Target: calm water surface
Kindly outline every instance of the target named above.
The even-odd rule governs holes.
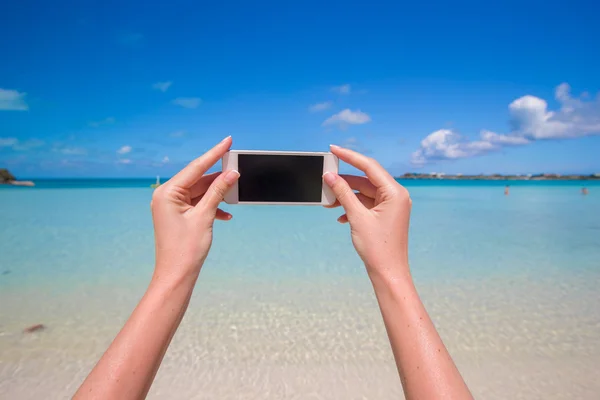
[[[586,182],[591,195],[581,196],[579,182],[511,182],[511,196],[503,196],[503,182],[413,182],[406,182],[413,199],[410,252],[412,273],[427,307],[472,390],[480,398],[599,398],[598,365],[600,354],[600,184]],[[228,223],[217,222],[213,247],[202,272],[190,308],[170,348],[149,397],[154,398],[302,398],[399,398],[401,389],[378,310],[366,273],[350,243],[348,227],[334,221],[343,211],[311,207],[271,207],[225,206],[235,217]],[[39,181],[37,189],[0,187],[0,398],[67,398],[74,391],[116,334],[142,294],[152,272],[154,253],[149,205],[152,180],[71,180],[67,181]],[[23,327],[42,322],[48,329],[29,335],[22,334]]]

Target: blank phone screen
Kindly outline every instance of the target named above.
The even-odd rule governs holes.
[[[238,169],[240,173],[238,184],[240,202],[296,202],[301,203],[305,202],[320,203],[322,196],[322,180],[324,157],[320,156],[296,155],[238,154]]]

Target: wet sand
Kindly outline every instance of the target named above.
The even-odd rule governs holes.
[[[295,282],[230,282],[226,284],[210,277],[203,282],[201,278],[190,307],[160,369],[148,398],[185,399],[401,399],[401,388],[375,299],[367,281],[355,278],[341,279],[337,282],[300,280]],[[600,281],[576,276],[531,282],[525,274],[508,280],[498,278],[480,281],[458,281],[420,285],[420,292],[451,353],[476,397],[488,399],[596,399],[600,389],[597,363],[600,358],[600,295],[596,288]],[[52,393],[53,399],[71,396],[118,331],[143,291],[142,284],[129,291],[124,286],[82,287],[55,295],[41,307],[38,299],[44,292],[21,293],[21,313],[4,321],[0,329],[0,398],[36,399]],[[28,334],[22,334],[22,325],[40,320],[48,329]],[[16,306],[14,293],[2,292],[0,303]]]

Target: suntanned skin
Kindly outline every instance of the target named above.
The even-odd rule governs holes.
[[[183,317],[191,297],[194,286],[212,243],[212,228],[215,219],[230,220],[232,215],[217,208],[226,192],[239,178],[237,171],[204,175],[230,148],[232,142],[229,136],[208,152],[191,163],[165,184],[155,190],[151,205],[155,231],[156,265],[151,282],[145,294],[122,329],[76,393],[74,399],[143,399],[148,392],[171,340]]]
[[[408,191],[402,186],[374,160],[348,149],[332,146],[330,150],[342,160],[365,173],[366,177],[348,176],[339,176],[333,173],[325,173],[324,180],[333,190],[346,213],[338,219],[341,223],[349,222],[353,244],[365,265],[376,295],[386,328],[406,398],[411,399],[472,399],[471,394],[436,330],[417,293],[411,277],[408,260],[408,235],[411,205],[411,200]]]
[[[184,315],[203,264],[211,247],[214,219],[229,220],[232,216],[218,208],[226,192],[240,178],[237,171],[204,175],[230,149],[232,141],[230,136],[195,161],[155,191],[151,205],[155,232],[156,262],[154,274],[146,292],[125,325],[75,394],[74,399],[144,399],[149,390],[172,338]],[[344,161],[364,172],[366,176],[339,175],[327,172],[323,178],[335,193],[338,200],[333,206],[342,206],[346,212],[337,221],[350,224],[352,241],[358,253],[364,262],[379,304],[404,390],[407,399],[472,399],[471,395],[420,300],[411,278],[408,262],[408,232],[411,202],[408,192],[391,177],[376,161],[350,150],[332,146],[331,151]]]

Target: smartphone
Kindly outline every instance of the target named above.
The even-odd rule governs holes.
[[[265,204],[288,205],[332,205],[335,201],[335,195],[324,182],[322,177],[325,172],[338,172],[338,158],[330,152],[290,152],[268,151],[248,151],[232,150],[224,155],[222,162],[222,170],[237,169],[241,175],[238,181],[226,194],[225,202],[229,204]]]

